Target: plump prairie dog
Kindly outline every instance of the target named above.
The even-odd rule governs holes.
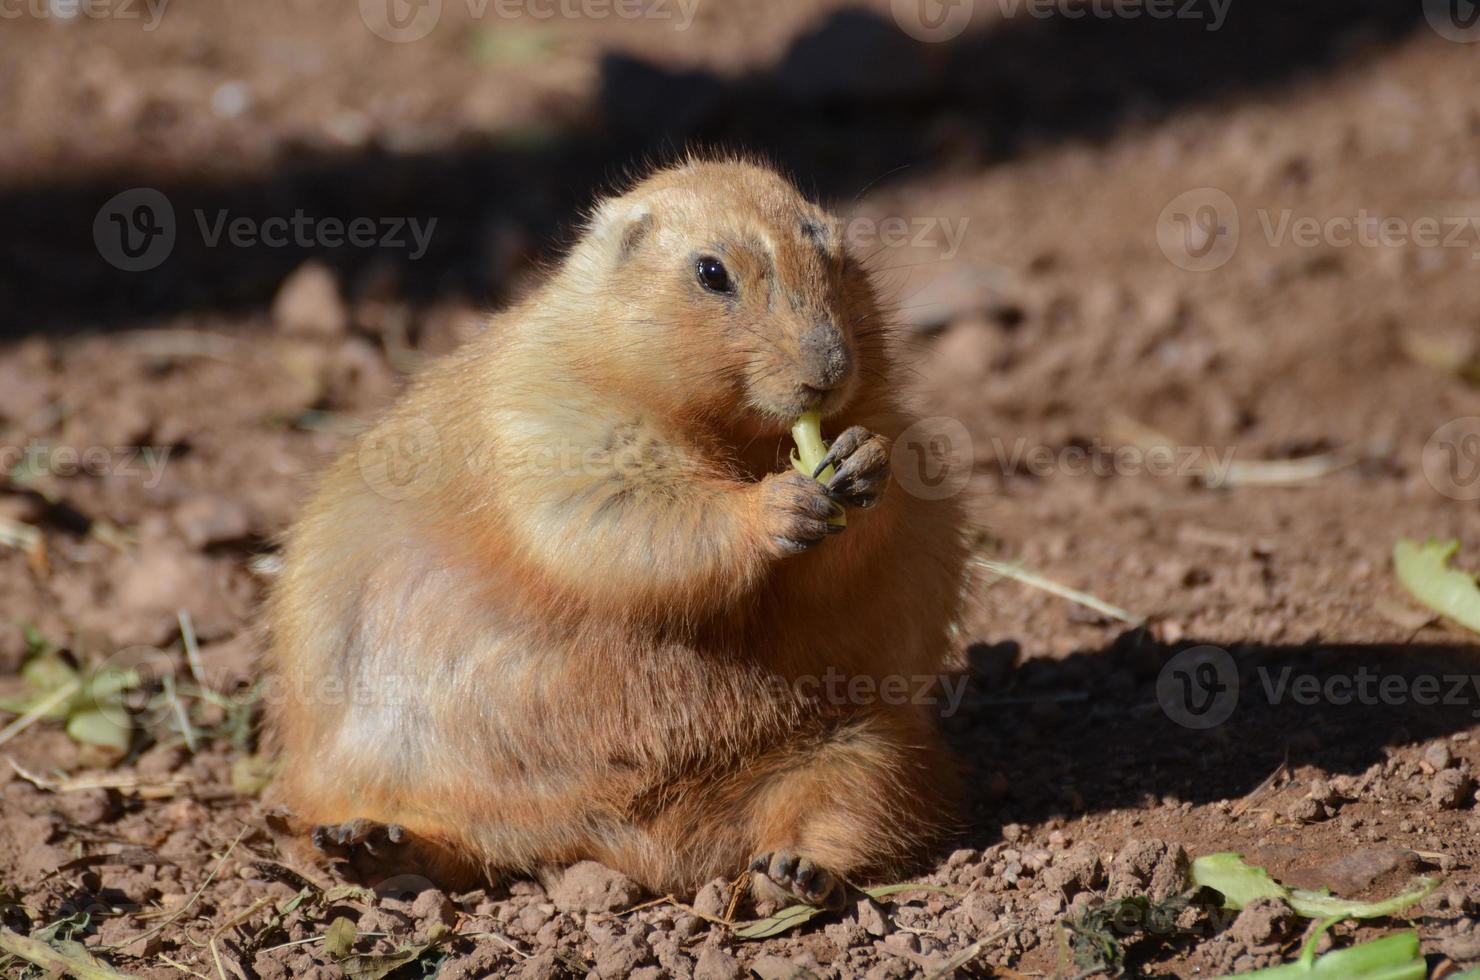
[[[296,827],[323,849],[462,883],[504,872],[535,873],[587,858],[623,871],[656,893],[681,892],[751,866],[759,889],[821,903],[840,895],[839,883],[901,874],[951,819],[952,771],[927,706],[822,696],[822,678],[931,674],[946,663],[965,559],[957,502],[922,499],[889,484],[890,441],[911,423],[878,298],[833,220],[772,171],[745,162],[692,162],[658,172],[596,208],[585,233],[544,285],[455,353],[425,371],[391,412],[331,469],[288,539],[285,567],[270,599],[273,734],[284,763],[276,791]],[[805,410],[820,410],[837,471],[829,486],[793,470],[789,426]],[[843,507],[846,528],[827,523]]]

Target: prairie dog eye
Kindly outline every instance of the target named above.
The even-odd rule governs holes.
[[[704,288],[715,293],[732,293],[733,287],[728,272],[720,260],[712,256],[703,256],[696,261],[696,271],[697,279]]]

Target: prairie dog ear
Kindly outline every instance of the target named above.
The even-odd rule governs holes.
[[[619,200],[606,203],[599,208],[592,223],[591,238],[613,264],[621,264],[633,255],[650,236],[655,224],[655,218],[649,204],[644,201],[637,202]]]

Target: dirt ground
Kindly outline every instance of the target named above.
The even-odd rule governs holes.
[[[435,26],[390,27],[378,5],[198,2],[62,13],[62,4],[16,5],[0,36],[0,370],[0,694],[19,711],[72,674],[90,686],[101,664],[135,671],[100,723],[127,747],[79,742],[57,713],[0,733],[0,924],[146,977],[521,976],[1091,976],[1070,940],[1105,900],[1184,893],[1188,857],[1236,849],[1290,885],[1381,899],[1423,874],[1444,882],[1404,916],[1334,929],[1341,944],[1416,927],[1435,977],[1479,965],[1480,652],[1475,635],[1425,612],[1398,584],[1389,556],[1397,539],[1458,538],[1458,564],[1480,569],[1480,44],[1433,3],[1242,0],[1159,18],[1109,3],[1037,17],[1030,4],[978,3],[964,31],[930,40],[911,3],[646,2],[647,16],[502,17],[503,6],[443,1]],[[415,367],[478,329],[479,315],[525,290],[596,193],[685,145],[749,149],[777,161],[837,208],[898,308],[932,431],[965,461],[980,553],[1097,597],[1123,617],[982,571],[960,634],[965,698],[941,712],[970,787],[960,833],[914,881],[946,888],[859,902],[769,940],[736,938],[726,882],[662,903],[599,866],[452,895],[404,878],[356,891],[277,847],[260,802],[258,607],[278,536],[324,462],[393,399]],[[1306,926],[1278,907],[1225,916],[1195,907],[1150,921],[1117,919],[1126,976],[1219,976],[1293,958]],[[110,216],[133,221],[141,187],[164,198],[173,217],[165,252],[125,253]],[[223,217],[260,229],[303,208],[309,237],[282,245],[211,238]],[[336,244],[323,219],[375,221],[374,245]]]

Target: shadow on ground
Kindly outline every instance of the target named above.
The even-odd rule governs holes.
[[[944,721],[967,772],[968,844],[982,848],[999,841],[1004,823],[1036,824],[1055,816],[1069,822],[1084,812],[1136,807],[1168,799],[1195,804],[1246,798],[1280,767],[1316,766],[1330,774],[1357,775],[1388,758],[1391,750],[1467,730],[1480,715],[1480,645],[1390,645],[1218,646],[1189,642],[1162,646],[1131,630],[1106,649],[1080,652],[1061,660],[1034,659],[1016,666],[1017,644],[979,645],[969,650],[971,682],[959,714]]]
[[[228,312],[263,308],[288,272],[313,255],[338,268],[353,290],[393,272],[403,295],[415,301],[446,295],[496,303],[508,286],[496,255],[511,231],[543,253],[558,245],[572,215],[631,168],[693,146],[740,148],[772,158],[824,199],[850,198],[876,180],[909,178],[938,167],[982,167],[1067,139],[1097,139],[1193,105],[1264,95],[1395,42],[1423,23],[1421,5],[1411,0],[1243,0],[1222,7],[1179,0],[1176,17],[1015,16],[941,44],[918,43],[887,20],[861,10],[842,10],[795,39],[770,71],[730,79],[614,55],[605,58],[588,126],[544,137],[421,156],[380,153],[301,160],[246,182],[159,182],[143,160],[133,173],[95,174],[81,181],[0,188],[0,336],[127,324],[188,311]],[[416,259],[404,227],[398,244],[385,242],[389,224],[378,224],[373,245],[234,246],[210,234],[223,221],[292,218],[299,210],[312,219],[437,220],[429,244]],[[119,192],[141,187],[160,191],[169,209],[134,198],[104,209]]]

